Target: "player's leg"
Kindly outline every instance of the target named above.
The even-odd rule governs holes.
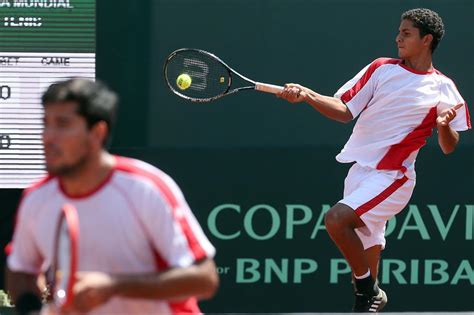
[[[328,213],[325,218],[326,227],[330,236],[336,244],[348,262],[356,276],[364,275],[369,269],[373,279],[377,279],[380,256],[382,245],[376,245],[365,250],[359,236],[355,233],[355,228],[359,228],[365,226],[361,219],[357,216],[351,208],[343,204],[336,204]]]
[[[381,254],[382,246],[380,245],[375,245],[365,250],[366,255],[370,271],[373,279],[376,280],[378,276],[380,258]]]
[[[362,240],[356,232],[356,229],[367,227],[364,223],[349,206],[342,204],[337,204],[327,212],[325,219],[326,228],[330,236],[346,259],[351,267],[353,273],[355,288],[355,301],[353,309],[354,312],[375,312],[380,310],[386,303],[387,299],[385,293],[377,286],[378,263],[380,256],[381,245],[372,246],[369,248],[365,249]]]
[[[355,283],[356,291],[367,296],[375,296],[380,292],[375,281],[377,274],[372,275],[371,271],[377,264],[375,260],[377,256],[377,249],[369,249],[366,251],[361,239],[355,230],[359,228],[366,227],[364,223],[356,214],[352,208],[344,204],[338,203],[329,210],[325,217],[325,223],[328,233],[347,261],[351,268],[355,279]]]
[[[382,247],[381,245],[377,245],[371,247],[366,250],[365,251],[368,262],[371,275],[375,282],[376,280],[377,282],[379,267],[380,259]],[[355,281],[354,274],[352,274],[352,282],[354,285]]]
[[[369,277],[361,279],[355,279],[354,275],[353,278],[355,298],[354,304],[352,310],[354,312],[379,312],[384,308],[388,301],[387,294],[378,286],[378,282],[377,278],[379,261],[374,261],[370,263],[370,273]],[[360,289],[360,285],[361,281],[369,284],[369,287],[373,287],[375,293],[367,294],[361,293]],[[369,257],[367,258],[371,261]]]
[[[358,235],[356,234],[355,229],[365,226],[361,219],[355,214],[353,209],[344,204],[338,203],[329,210],[325,217],[325,223],[327,231],[334,242],[349,264],[356,277],[366,274],[369,269],[369,262],[362,243]]]
[[[368,263],[370,271],[370,275],[378,289],[379,293],[378,295],[369,300],[365,297],[358,295],[358,291],[356,287],[356,280],[353,273],[352,276],[352,282],[354,286],[355,295],[355,302],[353,307],[353,311],[364,312],[376,312],[380,311],[387,302],[387,295],[382,289],[378,288],[378,275],[380,259],[380,254],[382,249],[382,245],[375,245],[365,250],[366,256]],[[375,303],[376,307],[370,309],[369,304],[371,300]]]
[[[371,275],[375,282],[376,280],[377,282],[379,267],[380,259],[382,247],[381,245],[377,245],[371,247],[366,250],[365,251]],[[354,274],[352,274],[352,282],[354,283],[355,281]]]
[[[385,246],[385,239],[384,234],[386,221],[403,209],[408,202],[414,187],[414,181],[407,179],[402,172],[384,172],[361,166],[356,163],[351,168],[345,180],[344,189],[344,197],[337,205],[330,209],[326,217],[326,226],[329,234],[343,254],[352,268],[356,292],[356,300],[353,311],[360,312],[377,312],[386,304],[386,294],[377,286],[378,263],[380,259],[380,250]]]

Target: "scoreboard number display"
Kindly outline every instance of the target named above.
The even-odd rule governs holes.
[[[40,99],[43,92],[52,83],[70,78],[80,77],[95,80],[95,31],[96,27],[95,14],[95,0],[0,0],[0,174],[0,188],[24,188],[45,175],[43,147],[41,139],[43,110]]]

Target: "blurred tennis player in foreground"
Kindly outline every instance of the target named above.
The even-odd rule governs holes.
[[[459,140],[458,132],[471,128],[467,106],[452,80],[442,74],[433,67],[432,55],[444,34],[443,22],[436,12],[426,9],[413,9],[402,14],[396,42],[400,59],[380,58],[372,62],[338,90],[334,97],[324,96],[298,84],[287,84],[279,96],[291,102],[306,102],[322,114],[336,121],[347,122],[359,117],[348,141],[336,158],[341,163],[354,163],[345,180],[344,197],[327,212],[325,220],[327,231],[352,268],[355,285],[355,301],[353,312],[376,312],[382,309],[387,302],[387,295],[378,287],[377,277],[380,252],[385,246],[384,230],[386,222],[404,208],[411,197],[415,184],[415,160],[418,152],[432,132],[433,127],[437,127],[439,144],[445,155],[453,152]]]
[[[62,205],[68,202],[77,208],[80,224],[78,281],[74,288],[75,295],[73,312],[96,314],[147,314],[200,313],[196,298],[209,298],[214,294],[218,285],[218,278],[213,258],[215,249],[207,239],[175,182],[160,170],[144,162],[109,154],[104,147],[110,134],[116,110],[116,95],[101,84],[79,79],[75,79],[51,85],[42,97],[45,112],[43,138],[48,178],[25,191],[20,205],[12,245],[12,250],[8,258],[8,289],[15,302],[25,294],[41,294],[37,284],[38,277],[45,272],[51,261],[55,225]]]

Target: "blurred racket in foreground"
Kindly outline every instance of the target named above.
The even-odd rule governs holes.
[[[71,306],[73,299],[73,290],[78,263],[78,249],[79,223],[77,211],[73,205],[65,204],[62,208],[57,224],[53,250],[54,250],[53,260],[49,276],[49,282],[51,286],[51,296],[53,304],[48,305],[42,310],[41,314],[61,314],[63,310]]]
[[[284,87],[254,81],[240,74],[231,68],[219,58],[211,53],[197,49],[182,48],[175,51],[170,54],[165,62],[164,69],[164,74],[165,80],[168,86],[176,95],[194,102],[207,102],[244,90],[254,90],[276,94],[280,93]],[[235,76],[239,77],[249,85],[236,86],[234,80]]]

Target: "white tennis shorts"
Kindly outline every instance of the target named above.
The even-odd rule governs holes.
[[[400,171],[384,171],[362,166],[356,163],[350,168],[344,184],[344,197],[339,202],[352,208],[366,226],[355,230],[362,242],[365,250],[378,244],[385,248],[385,232],[386,222],[398,213],[403,210],[408,203],[415,187],[415,180],[407,177]]]

